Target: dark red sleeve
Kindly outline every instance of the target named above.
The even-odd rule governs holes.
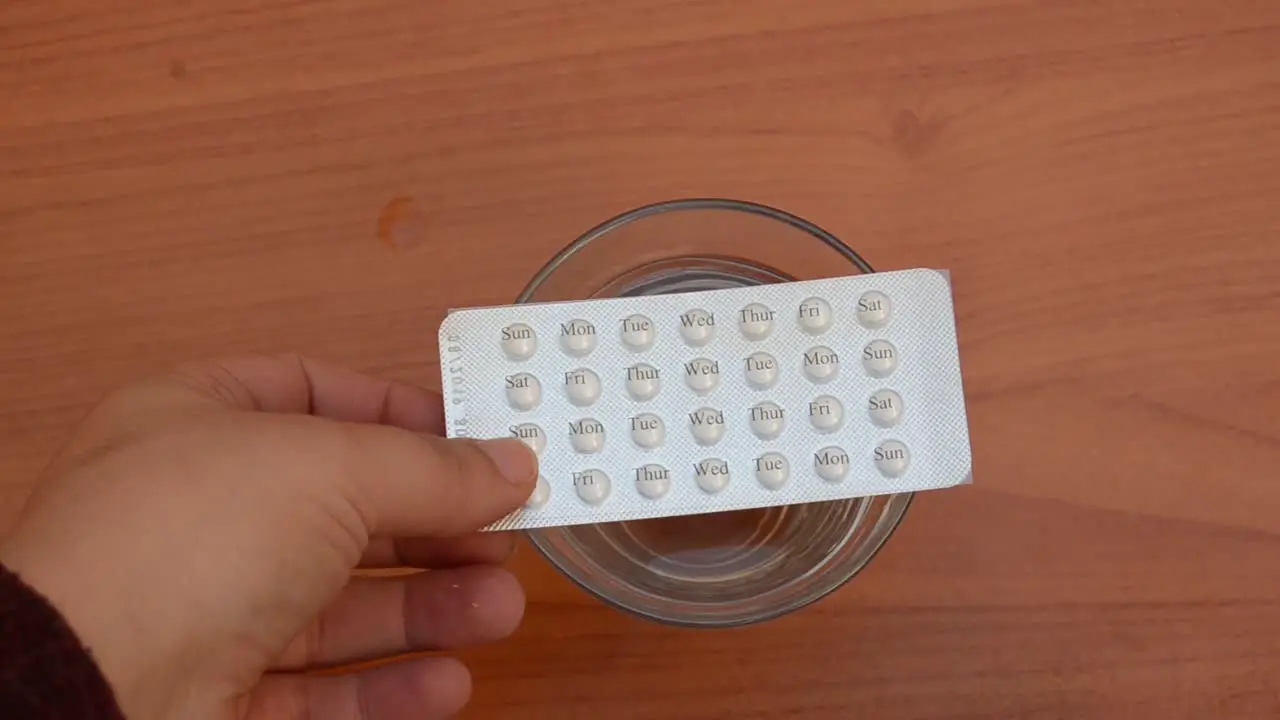
[[[124,720],[111,689],[89,653],[58,611],[39,594],[4,567],[0,565],[0,715],[7,720],[42,719]]]

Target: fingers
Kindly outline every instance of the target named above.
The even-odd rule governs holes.
[[[187,387],[201,393],[206,397],[239,409],[273,412],[309,414],[347,422],[384,424],[424,433],[440,434],[444,431],[443,412],[440,396],[436,393],[388,380],[369,376],[340,366],[298,356],[248,356],[186,366],[178,371],[178,376]]]
[[[189,366],[170,377],[138,386],[108,403],[100,418],[109,427],[136,422],[140,409],[190,412],[192,401],[221,407],[294,414],[308,413],[339,422],[292,426],[306,429],[288,434],[290,447],[282,446],[284,435],[272,436],[275,457],[306,458],[315,484],[337,490],[356,504],[368,536],[445,536],[472,532],[501,518],[524,503],[534,488],[537,461],[531,450],[517,440],[446,440],[436,435],[442,428],[440,398],[435,394],[319,362],[289,356],[276,358],[250,357]],[[147,422],[167,422],[167,414],[158,414]]]
[[[474,531],[504,516],[528,500],[536,478],[536,458],[524,444],[511,439],[484,441],[443,440],[436,435],[444,429],[439,395],[386,380],[372,378],[341,367],[293,356],[239,358],[185,368],[178,374],[183,383],[207,401],[236,408],[287,413],[306,413],[344,422],[342,441],[336,448],[331,438],[317,435],[302,451],[307,454],[334,453],[325,466],[336,468],[375,521],[367,530],[377,535],[438,536]],[[414,431],[393,432],[372,423]]]
[[[515,538],[511,533],[491,532],[465,535],[453,538],[399,537],[380,537],[371,539],[359,564],[360,568],[447,568],[468,565],[495,565],[504,562],[514,550]]]
[[[471,695],[471,679],[468,670],[456,659],[444,657],[428,657],[402,661],[347,675],[327,676],[283,675],[266,676],[245,700],[241,711],[235,715],[248,720],[396,720],[448,718],[454,716],[465,706]]]
[[[415,651],[453,648],[502,639],[513,632],[522,618],[526,599],[515,577],[501,568],[480,566],[435,571],[394,578],[354,578],[311,628],[296,637],[277,661],[277,669],[294,670],[338,665]]]

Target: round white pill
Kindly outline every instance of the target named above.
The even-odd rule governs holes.
[[[605,426],[597,420],[592,418],[584,418],[569,423],[569,435],[570,443],[575,452],[586,454],[599,452],[605,445]]]
[[[586,503],[593,506],[600,505],[609,495],[611,491],[611,482],[609,478],[602,470],[592,469],[573,473],[573,483],[578,496]]]
[[[826,300],[816,297],[811,297],[800,304],[798,311],[798,321],[801,328],[804,332],[815,335],[825,332],[831,325],[833,316],[831,306]]]
[[[825,383],[835,378],[839,374],[840,362],[838,354],[830,348],[825,346],[816,346],[806,351],[803,355],[803,372],[808,379],[816,383]]]
[[[541,455],[546,446],[547,440],[546,434],[540,426],[532,423],[526,423],[511,427],[511,435],[521,440],[527,445],[534,450],[536,454]]]
[[[740,333],[748,340],[757,341],[765,339],[771,333],[775,314],[774,311],[759,303],[751,303],[739,311],[738,316]]]
[[[565,373],[564,383],[566,394],[570,402],[576,406],[583,407],[591,405],[599,398],[601,391],[600,379],[596,373],[588,369],[580,368]]]
[[[590,322],[580,319],[575,319],[561,325],[560,343],[563,350],[568,354],[575,357],[583,357],[591,353],[597,345],[597,335],[596,328]]]
[[[700,461],[695,465],[694,474],[695,481],[699,488],[709,494],[715,494],[720,492],[729,484],[730,478],[729,466],[727,462],[718,458],[710,458]]]
[[[750,426],[753,433],[762,440],[771,440],[777,438],[781,433],[784,427],[784,413],[782,408],[771,402],[762,402],[751,408],[750,413]]]
[[[715,319],[713,314],[701,309],[692,309],[680,315],[680,334],[687,344],[696,347],[706,345],[715,335]]]
[[[536,377],[528,373],[518,373],[506,377],[505,387],[508,404],[516,410],[527,411],[537,406],[541,398],[541,385]]]
[[[838,447],[825,447],[814,454],[814,467],[817,475],[824,480],[831,482],[841,481],[847,474],[850,466],[850,460],[847,452]]]
[[[684,367],[686,384],[692,390],[700,395],[704,395],[712,391],[718,386],[720,378],[720,370],[718,362],[705,358],[699,358],[686,362]]]
[[[550,492],[550,487],[546,480],[539,474],[534,490],[526,501],[524,507],[526,509],[532,510],[540,508],[545,505],[549,498]]]
[[[655,448],[661,445],[665,438],[665,429],[663,421],[656,415],[645,413],[631,418],[630,425],[632,438],[637,446],[648,449]]]
[[[650,499],[658,499],[666,495],[670,487],[670,474],[667,468],[654,464],[648,464],[635,469],[635,481],[638,492],[643,496]]]
[[[625,386],[629,395],[636,401],[647,401],[657,396],[661,387],[659,370],[647,364],[638,364],[627,368]]]
[[[501,348],[507,358],[513,361],[519,361],[527,359],[535,353],[537,348],[537,341],[536,334],[530,326],[522,323],[516,323],[501,329]]]
[[[641,351],[649,349],[653,345],[655,338],[655,331],[653,322],[648,317],[636,314],[622,319],[621,339],[624,345],[634,351]]]
[[[882,389],[871,395],[868,401],[868,411],[871,421],[876,425],[883,428],[888,428],[894,426],[900,421],[903,411],[902,398],[894,390]]]
[[[890,478],[897,478],[904,474],[910,462],[910,452],[902,442],[895,440],[888,440],[877,446],[873,453],[874,462],[883,476]]]
[[[719,441],[724,435],[726,426],[724,416],[722,411],[707,407],[702,407],[690,413],[690,429],[695,440],[699,445],[706,446],[712,445]]]
[[[861,296],[856,304],[855,311],[859,323],[865,327],[874,329],[883,327],[889,323],[892,311],[892,305],[887,295],[878,291],[868,291]]]
[[[898,364],[898,354],[896,348],[886,340],[874,340],[864,348],[862,356],[862,363],[868,375],[878,378],[883,378],[893,373]]]
[[[814,399],[809,404],[808,409],[810,422],[815,429],[823,433],[828,433],[836,430],[842,425],[844,417],[842,405],[838,399],[832,396],[825,395]]]
[[[777,490],[785,484],[789,476],[789,464],[785,457],[778,453],[767,453],[755,459],[756,477],[760,484],[770,490]]]
[[[764,352],[757,352],[752,354],[745,359],[745,374],[747,383],[755,389],[767,389],[773,386],[778,378],[778,363],[772,355]]]

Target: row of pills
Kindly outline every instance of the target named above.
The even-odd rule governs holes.
[[[904,474],[910,462],[910,453],[904,444],[896,440],[888,440],[876,446],[870,459],[881,475],[887,478],[898,478]],[[603,470],[590,469],[573,473],[573,484],[578,497],[587,504],[595,506],[602,504],[612,494],[612,481]],[[789,461],[782,453],[770,452],[754,459],[754,475],[760,485],[769,490],[779,490],[789,481],[791,473]],[[661,499],[669,492],[672,480],[670,469],[658,464],[647,464],[634,469],[634,484],[639,495],[652,500]],[[724,490],[730,482],[730,468],[727,462],[718,458],[707,458],[694,465],[693,480],[704,493],[716,494]],[[813,457],[814,474],[827,482],[839,482],[847,476],[851,463],[848,452],[833,446],[819,450]],[[528,510],[542,508],[550,498],[550,484],[540,476],[536,486],[525,506]]]
[[[599,342],[597,328],[587,320],[575,319],[561,324],[560,345],[563,352],[575,357],[584,357],[593,352]],[[737,312],[738,328],[743,337],[751,341],[762,341],[772,334],[777,313],[761,303],[751,303]],[[505,355],[513,362],[530,359],[538,350],[537,333],[528,324],[516,323],[501,329],[500,344]],[[707,345],[715,337],[716,319],[714,313],[701,309],[692,309],[679,316],[679,332],[686,344],[695,347]],[[889,297],[878,291],[871,291],[861,295],[854,308],[854,316],[863,327],[876,330],[888,324],[893,309]],[[800,303],[795,314],[798,326],[809,335],[822,335],[832,326],[834,315],[831,305],[823,298],[813,297]],[[620,339],[623,345],[633,351],[640,352],[652,348],[657,336],[657,325],[645,315],[631,315],[621,320]]]
[[[598,373],[586,368],[580,368],[564,373],[564,389],[568,400],[577,407],[591,406],[600,398],[602,385]],[[542,384],[534,374],[520,372],[505,377],[505,388],[508,404],[518,411],[528,411],[538,406],[542,398]],[[628,367],[625,372],[625,387],[629,396],[636,401],[648,401],[657,396],[661,388],[661,374],[658,368],[643,363]],[[805,351],[802,362],[804,375],[813,382],[820,384],[830,381],[838,374],[840,365],[839,354],[824,345]],[[874,340],[865,347],[862,354],[862,366],[870,377],[887,378],[897,368],[899,355],[895,346],[884,340]],[[779,378],[779,363],[772,355],[758,351],[744,359],[744,377],[748,385],[757,390],[766,390],[775,386]],[[719,386],[721,374],[719,362],[706,358],[696,358],[684,364],[685,385],[699,395],[709,394]]]
[[[724,436],[727,425],[723,411],[708,406],[689,413],[689,430],[695,441],[702,446],[713,446]],[[752,433],[762,440],[773,440],[780,436],[785,426],[785,411],[773,402],[760,402],[749,409],[748,420]],[[872,423],[881,428],[892,428],[901,420],[904,408],[901,396],[893,390],[883,389],[872,394],[867,401],[867,413]],[[569,423],[568,437],[575,452],[586,454],[601,452],[606,440],[605,424],[593,418],[580,418]],[[807,405],[810,425],[820,433],[829,433],[837,430],[844,424],[845,412],[841,400],[825,394],[814,399]],[[663,445],[666,435],[665,423],[660,416],[644,413],[629,418],[629,432],[632,440],[639,448],[652,449]],[[546,446],[547,436],[542,426],[533,423],[524,423],[510,428],[511,435],[522,439],[540,455]]]

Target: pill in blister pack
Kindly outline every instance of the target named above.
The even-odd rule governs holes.
[[[539,455],[539,480],[526,505],[489,529],[523,529],[715,512],[943,488],[970,481],[971,458],[950,285],[945,272],[920,269],[682,294],[466,309],[450,312],[439,331],[447,430],[449,437],[518,437]]]

